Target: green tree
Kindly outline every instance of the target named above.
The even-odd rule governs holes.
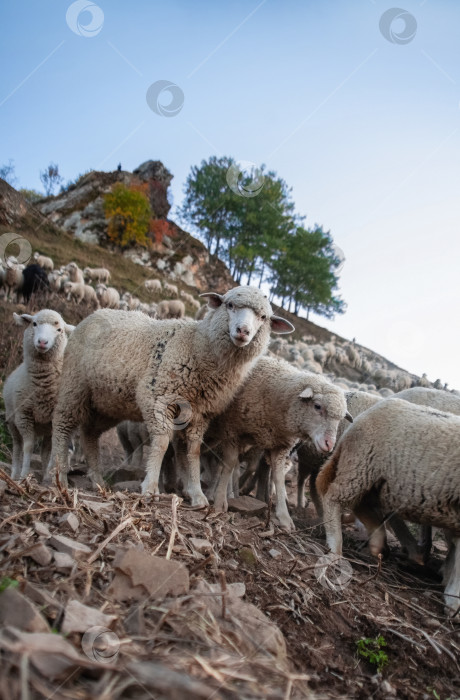
[[[135,244],[147,245],[148,241],[147,236],[150,220],[152,214],[148,198],[144,192],[130,188],[121,183],[114,185],[113,190],[105,195],[104,202],[104,209],[108,224],[108,238],[122,247]]]
[[[294,233],[285,239],[285,250],[272,264],[273,273],[270,281],[272,285],[272,295],[282,298],[282,306],[287,300],[289,311],[294,303],[294,313],[298,314],[301,308],[306,309],[308,318],[311,311],[329,318],[333,317],[337,313],[344,313],[346,309],[346,304],[336,293],[338,282],[337,268],[342,264],[343,260],[337,255],[330,232],[324,232],[321,226],[317,226],[313,229],[306,229],[302,227],[297,227]]]

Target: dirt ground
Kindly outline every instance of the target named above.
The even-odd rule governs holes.
[[[311,507],[291,510],[297,530],[289,535],[274,527],[267,509],[260,515],[236,513],[217,514],[211,509],[193,510],[174,496],[166,494],[157,502],[116,486],[96,493],[88,490],[84,469],[74,473],[75,489],[44,488],[32,477],[18,485],[9,480],[5,464],[0,474],[0,590],[0,618],[5,626],[0,631],[0,698],[17,698],[191,698],[225,699],[292,698],[384,698],[453,700],[460,697],[460,624],[444,617],[439,569],[446,545],[438,538],[430,569],[416,570],[404,561],[393,539],[390,558],[379,563],[368,554],[362,533],[349,524],[345,526],[345,557],[337,567],[326,553],[323,534]],[[103,437],[103,461],[111,482],[126,478],[122,451],[113,430]],[[358,640],[380,638],[377,660],[384,660],[382,670],[358,653]],[[10,609],[2,611],[2,596],[20,594],[23,607],[34,606],[33,621]],[[163,566],[177,566],[162,584]],[[71,610],[82,603],[84,610],[73,620]],[[74,551],[72,541],[88,547],[84,552]],[[70,552],[70,561],[63,562],[58,551]],[[290,484],[290,500],[295,501],[295,487]],[[98,629],[105,630],[97,642],[93,636]],[[54,538],[63,535],[71,540],[70,544]],[[372,643],[360,645],[369,651]]]

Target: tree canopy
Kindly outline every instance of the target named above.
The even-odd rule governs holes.
[[[221,257],[228,265],[237,283],[269,283],[271,295],[293,306],[296,314],[305,309],[308,317],[310,311],[329,317],[345,311],[347,305],[337,294],[339,268],[344,260],[337,254],[331,234],[316,224],[312,229],[303,227],[303,218],[295,214],[290,190],[284,180],[265,168],[245,167],[230,157],[213,157],[192,168],[186,182],[184,203],[179,211],[181,218],[196,230],[212,255]]]

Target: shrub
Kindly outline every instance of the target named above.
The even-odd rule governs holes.
[[[151,214],[150,204],[147,196],[136,188],[130,188],[119,182],[104,198],[104,209],[108,224],[108,235],[109,239],[123,248],[133,244],[148,245],[147,236]]]

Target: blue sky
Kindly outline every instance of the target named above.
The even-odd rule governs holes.
[[[172,190],[176,206],[181,202],[184,183],[191,166],[213,155],[228,155],[273,169],[292,186],[297,212],[330,231],[346,257],[339,285],[349,311],[334,321],[313,320],[384,355],[406,369],[445,381],[460,390],[459,344],[460,252],[460,177],[460,6],[456,0],[403,0],[406,16],[389,22],[386,39],[378,28],[381,16],[394,6],[387,0],[275,0],[214,2],[177,0],[166,2],[102,0],[66,23],[68,0],[23,0],[1,4],[0,163],[14,159],[20,186],[40,189],[39,172],[53,159],[67,181],[91,168],[113,170],[119,162],[130,171],[146,159],[161,159],[174,175]],[[169,80],[183,90],[183,107],[175,117],[164,117],[151,110],[145,98],[150,85],[160,80]],[[404,44],[397,38],[416,21],[416,29]],[[92,17],[95,25],[91,36],[84,35]]]

